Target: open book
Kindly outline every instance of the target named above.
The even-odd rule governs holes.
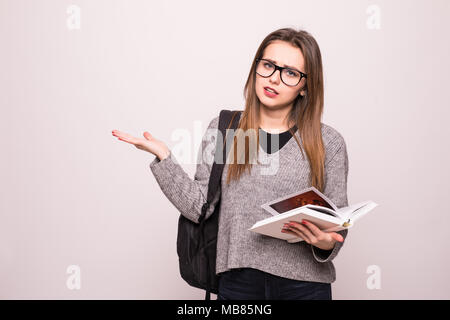
[[[269,202],[260,206],[274,216],[259,221],[252,226],[249,230],[261,234],[285,240],[291,243],[303,241],[302,238],[289,234],[281,232],[284,225],[290,221],[300,222],[304,219],[309,221],[316,225],[319,229],[325,232],[333,232],[351,228],[355,222],[369,212],[378,205],[372,201],[366,201],[345,207],[337,208],[327,197],[314,187],[310,187],[303,190]]]

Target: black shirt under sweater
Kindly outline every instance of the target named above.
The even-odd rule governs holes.
[[[269,133],[260,128],[259,127],[260,133],[260,144],[264,151],[269,154],[276,152],[282,148],[289,140],[292,136],[292,135],[289,130],[279,133]],[[279,148],[275,150],[271,150],[271,140],[276,138],[277,135],[279,139]],[[295,124],[292,128],[294,134],[297,130],[297,126]]]

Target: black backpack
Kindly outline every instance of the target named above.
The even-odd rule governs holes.
[[[219,199],[211,216],[205,219],[206,212],[209,206],[218,190],[221,180],[224,165],[226,161],[227,149],[225,145],[225,136],[227,128],[236,129],[238,125],[241,111],[221,110],[219,118],[219,129],[222,133],[224,140],[223,145],[223,160],[221,164],[214,160],[211,171],[208,187],[207,200],[202,207],[201,213],[198,224],[193,222],[182,215],[180,215],[178,223],[177,248],[177,253],[179,257],[179,263],[180,273],[183,279],[190,285],[194,287],[206,290],[205,300],[210,300],[210,292],[218,294],[218,276],[216,274],[216,257],[219,211],[221,199]],[[216,153],[222,145],[216,142]]]

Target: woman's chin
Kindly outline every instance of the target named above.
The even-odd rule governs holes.
[[[283,107],[283,104],[281,104],[272,100],[262,99],[264,100],[260,100],[262,106],[269,109],[278,109]]]

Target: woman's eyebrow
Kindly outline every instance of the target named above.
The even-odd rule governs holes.
[[[297,68],[284,64],[283,66],[286,67],[293,69],[300,72]],[[270,61],[276,64],[277,62],[275,60],[267,58],[263,58]]]

